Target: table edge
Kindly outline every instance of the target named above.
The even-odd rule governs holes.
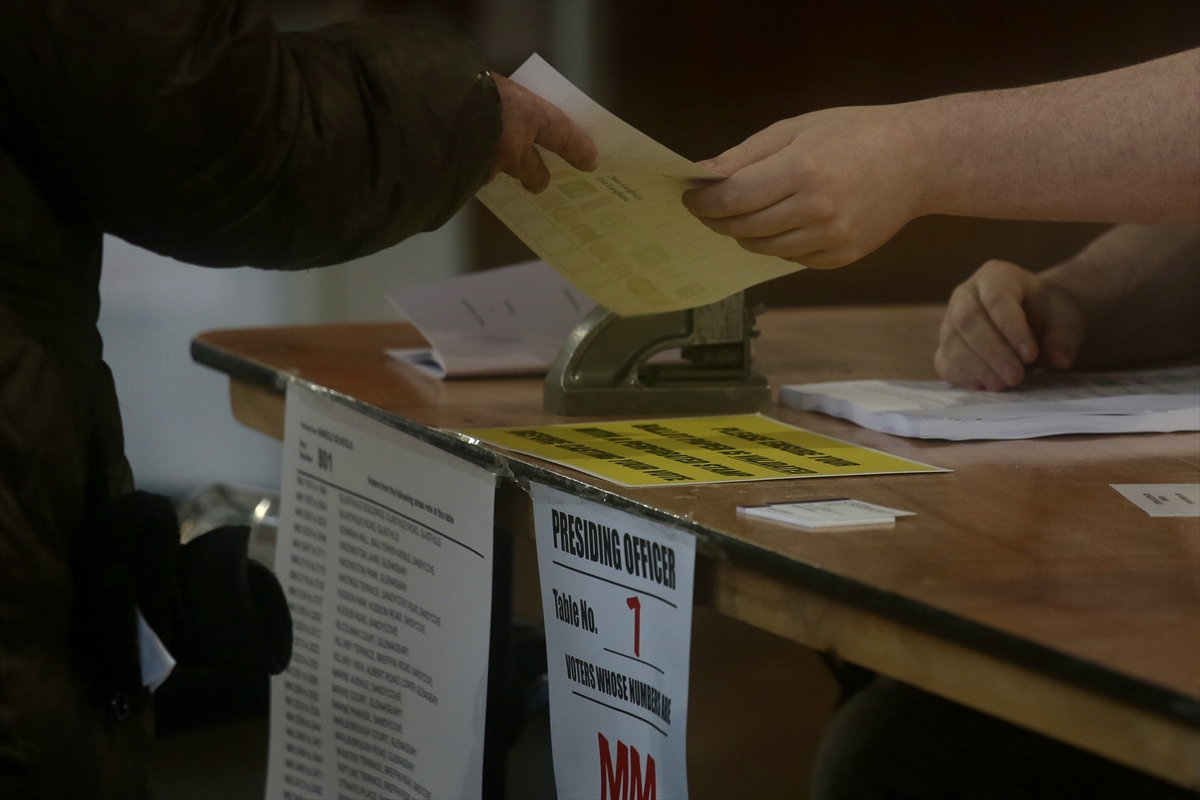
[[[702,554],[754,569],[783,582],[795,584],[831,598],[880,615],[931,634],[1200,729],[1200,700],[1008,633],[816,566],[796,561],[762,547],[507,454],[502,454],[454,433],[417,423],[345,394],[262,363],[235,354],[203,340],[203,332],[192,340],[190,350],[193,361],[222,373],[282,393],[294,381],[328,393],[336,401],[386,425],[518,483],[538,482],[695,535]]]

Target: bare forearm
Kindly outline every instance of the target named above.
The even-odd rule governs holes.
[[[1193,223],[1149,225],[1121,225],[1106,233],[1072,259],[1041,274],[1045,280],[1075,296],[1087,320],[1088,333],[1076,364],[1085,367],[1114,366],[1200,354],[1200,225]]]
[[[924,149],[925,178],[922,184],[921,212],[1019,219],[1136,222],[1192,221],[1200,217],[1200,49],[1106,73],[1034,87],[942,97],[902,106],[906,129]]]

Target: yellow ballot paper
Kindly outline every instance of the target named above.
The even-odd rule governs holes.
[[[590,137],[599,150],[599,166],[593,173],[579,173],[551,152],[541,151],[552,176],[549,188],[536,196],[525,191],[518,181],[502,174],[478,192],[477,197],[540,257],[595,301],[623,316],[686,309],[719,301],[745,288],[804,268],[779,258],[748,253],[731,238],[714,233],[688,212],[680,200],[685,190],[724,178],[674,153],[600,107],[535,54],[510,78],[557,106]]]
[[[544,459],[623,486],[636,487],[818,477],[949,471],[942,468],[910,460],[778,422],[759,414],[462,430],[462,434],[510,450]]]

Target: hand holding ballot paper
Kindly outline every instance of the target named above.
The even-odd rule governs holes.
[[[595,168],[597,157],[596,148],[560,110],[511,80],[494,73],[493,78],[502,100],[502,132],[494,154],[489,179],[503,172],[520,181],[525,188],[533,192],[544,191],[549,179],[548,170],[535,145],[539,145],[561,155],[563,159],[575,167],[587,171]]]
[[[738,291],[800,269],[798,264],[745,251],[732,239],[715,234],[685,209],[680,198],[687,189],[724,178],[674,153],[602,109],[535,54],[510,78],[556,106],[592,139],[599,152],[598,168],[592,173],[579,172],[552,152],[541,153],[549,170],[549,189],[531,197],[515,179],[502,174],[478,192],[478,198],[539,256],[598,303],[624,316],[687,309],[719,301]]]
[[[1043,85],[953,95],[897,104],[822,109],[773,124],[705,164],[730,180],[687,193],[687,206],[716,232],[735,238],[748,251],[797,260],[811,268],[837,268],[857,260],[884,244],[909,221],[928,214],[943,214],[1009,219],[1108,222],[1176,222],[1195,219],[1200,208],[1197,122],[1200,117],[1200,48],[1112,71]]]

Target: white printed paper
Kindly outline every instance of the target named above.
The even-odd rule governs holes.
[[[908,437],[959,440],[1030,438],[1049,435],[1189,431],[1200,430],[1200,366],[1170,369],[1095,373],[1035,373],[1018,387],[998,393],[960,389],[940,381],[853,381],[783,386],[780,391],[781,404],[841,417],[873,430]]]
[[[572,329],[593,309],[595,304],[543,261],[531,261],[390,293],[389,301],[402,312],[431,344],[430,348],[389,349],[388,354],[436,378],[547,373]]]
[[[604,797],[612,800],[687,799],[686,743],[695,539],[686,533],[534,483],[531,487],[546,631],[552,742],[558,796],[564,798]]]
[[[1200,484],[1109,484],[1116,490],[1152,517],[1200,517]]]
[[[738,511],[745,515],[808,528],[822,528],[885,524],[893,525],[898,516],[909,516],[915,513],[850,499],[842,499],[807,501],[751,507],[739,507]]]
[[[596,104],[537,55],[533,55],[510,78],[558,107],[590,137],[599,151],[599,167],[592,173],[577,172],[555,154],[541,150],[551,176],[549,188],[536,196],[525,191],[517,180],[502,174],[480,190],[476,196],[537,254],[598,303],[622,315],[655,313],[695,307],[719,301],[745,288],[804,268],[779,258],[748,253],[732,238],[714,233],[684,208],[681,198],[685,190],[725,178],[663,147]]]
[[[147,622],[141,611],[137,609],[139,661],[143,684],[149,691],[154,692],[167,680],[177,663],[161,640]]]
[[[275,571],[287,595],[294,623],[294,655],[289,669],[272,680],[267,797],[480,797],[481,790],[491,598],[494,476],[343,405],[327,394],[293,384],[288,388],[280,518]]]

